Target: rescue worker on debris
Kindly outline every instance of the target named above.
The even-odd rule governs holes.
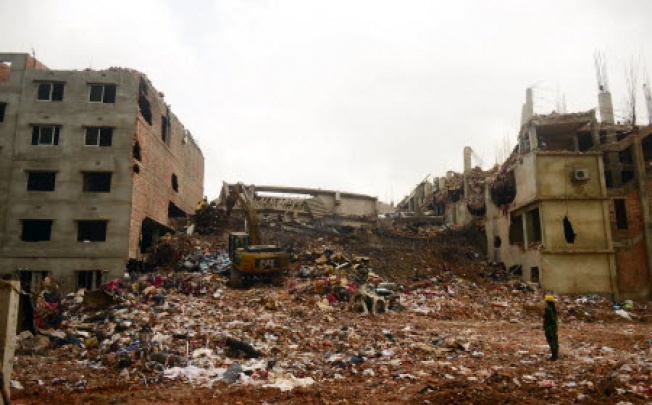
[[[197,205],[195,209],[196,212],[198,212],[202,210],[207,207],[208,203],[207,198],[205,195],[204,197]]]
[[[554,361],[558,359],[559,346],[558,339],[558,323],[557,312],[555,304],[556,298],[552,295],[548,293],[545,297],[546,306],[544,312],[544,317],[543,326],[546,339],[551,351],[551,356],[548,360]]]

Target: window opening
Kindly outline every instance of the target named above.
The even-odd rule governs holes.
[[[511,220],[509,234],[510,239],[510,243],[519,243],[524,244],[523,223],[523,219],[521,215],[512,216]]]
[[[167,117],[165,116],[161,116],[161,137],[164,143],[168,144],[168,139],[169,121]]]
[[[32,242],[49,241],[51,237],[51,231],[53,220],[31,220],[24,219],[22,222],[22,226],[21,241]]]
[[[611,174],[611,171],[606,171],[604,172],[605,178],[605,184],[607,188],[612,188],[613,186],[613,182]]]
[[[90,87],[90,102],[103,103],[115,103],[116,95],[116,85],[112,84],[91,84]]]
[[[578,133],[577,135],[578,143],[578,147],[579,151],[586,151],[592,148],[593,147],[593,143],[592,134],[590,133]]]
[[[40,292],[43,288],[43,283],[45,278],[49,276],[49,271],[39,271],[19,270],[18,275],[21,285],[21,289],[29,293],[32,292]]]
[[[138,164],[134,164],[133,168],[133,172],[137,174],[141,173],[140,172],[140,169]]]
[[[133,145],[132,152],[133,157],[137,160],[140,161],[142,161],[141,152],[141,148],[138,141],[135,141]]]
[[[102,281],[102,270],[85,270],[83,271],[77,271],[77,289],[81,289],[92,290],[97,288],[101,285]]]
[[[111,192],[111,182],[112,172],[83,172],[83,192]]]
[[[0,123],[3,122],[4,122],[5,117],[5,113],[7,104],[2,102],[0,102]]]
[[[0,82],[5,82],[9,81],[11,73],[11,62],[8,61],[4,61],[0,60]]]
[[[635,172],[634,171],[624,170],[621,173],[622,178],[622,182],[623,184],[629,182],[633,180],[635,176]]]
[[[104,220],[77,220],[78,231],[77,240],[85,242],[95,242],[106,241],[107,227],[108,221]]]
[[[576,234],[573,229],[573,228],[572,224],[567,216],[564,216],[563,221],[563,227],[565,238],[567,242],[568,243],[573,244],[577,235]]]
[[[36,171],[32,172],[28,172],[27,191],[55,191],[55,182],[56,172],[45,172]]]
[[[146,82],[141,77],[139,85],[139,94],[138,103],[140,112],[143,117],[148,124],[152,126],[152,114],[150,105],[149,101],[147,97],[148,91],[148,87]]]
[[[42,101],[62,101],[64,92],[64,83],[60,82],[42,82],[38,84],[37,100]]]
[[[616,223],[616,229],[628,229],[627,213],[626,204],[626,199],[614,199],[614,207]]]
[[[59,144],[60,131],[60,127],[56,126],[41,126],[37,125],[33,126],[32,133],[32,145],[44,145],[53,146]]]
[[[633,159],[632,148],[631,146],[619,152],[619,161],[622,163],[629,164],[633,164]]]
[[[179,192],[178,179],[176,175],[177,174],[172,174],[171,181],[172,187],[175,192]]]
[[[499,236],[495,236],[494,239],[494,244],[493,242],[494,248],[500,248],[502,243],[501,238]]]
[[[540,282],[540,271],[539,267],[532,267],[530,270],[530,280],[532,283],[536,283],[539,284]]]
[[[85,146],[93,146],[108,147],[112,145],[112,138],[113,128],[109,127],[87,127],[85,133]]]
[[[528,243],[532,243],[541,242],[542,239],[539,209],[538,208],[533,210],[526,213],[526,223],[527,239]]]

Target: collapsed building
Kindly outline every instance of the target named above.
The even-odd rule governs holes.
[[[246,185],[245,189],[253,195],[254,209],[264,217],[269,217],[287,224],[291,223],[322,226],[343,229],[353,229],[375,224],[378,214],[378,202],[377,197],[354,193],[297,187],[259,185]],[[229,196],[237,192],[237,184],[230,184],[224,183],[218,201],[218,205],[229,205]],[[236,202],[232,198],[231,205]]]
[[[470,222],[473,218],[484,217],[486,211],[485,186],[487,179],[495,173],[496,167],[484,172],[479,166],[472,167],[472,160],[473,150],[469,147],[464,147],[464,171],[460,173],[448,170],[445,177],[435,177],[431,183],[425,180],[418,184],[416,188],[398,204],[398,209],[413,213],[419,223],[423,221],[441,225],[451,226],[456,225],[464,225]]]
[[[119,68],[77,71],[51,70],[28,54],[0,53],[0,275],[18,275],[26,286],[37,284],[46,276],[53,276],[66,289],[95,287],[103,280],[122,276],[128,263],[140,260],[144,251],[161,235],[169,230],[173,219],[191,214],[203,194],[204,159],[200,148],[145,75],[134,70]]]
[[[600,85],[599,104],[600,122],[594,110],[577,113],[534,115],[531,89],[527,90],[517,145],[503,164],[487,172],[470,167],[470,148],[465,148],[465,173],[448,172],[445,178],[436,178],[432,185],[423,182],[399,204],[399,208],[412,211],[429,209],[447,225],[461,225],[476,217],[484,221],[488,247],[487,259],[500,262],[527,281],[539,284],[543,289],[563,294],[598,294],[618,299],[648,299],[652,292],[652,221],[650,214],[652,179],[652,125],[644,126],[615,122],[610,92]],[[646,99],[650,119],[652,123],[652,99],[646,86]]]

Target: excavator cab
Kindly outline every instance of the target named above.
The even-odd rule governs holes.
[[[231,287],[240,288],[244,286],[245,281],[249,281],[255,279],[270,279],[274,285],[283,285],[283,273],[289,266],[289,253],[274,245],[249,245],[249,234],[242,232],[234,232],[229,234],[229,252],[232,264],[231,265],[229,283]]]
[[[249,244],[249,234],[245,232],[233,232],[229,234],[229,256],[232,261],[235,259],[237,250],[246,248]]]

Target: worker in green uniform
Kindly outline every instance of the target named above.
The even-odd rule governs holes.
[[[548,360],[554,361],[558,359],[559,346],[558,339],[558,323],[557,312],[555,304],[556,298],[552,295],[549,294],[545,296],[546,306],[544,312],[544,319],[543,326],[546,339],[551,351],[551,356]]]

